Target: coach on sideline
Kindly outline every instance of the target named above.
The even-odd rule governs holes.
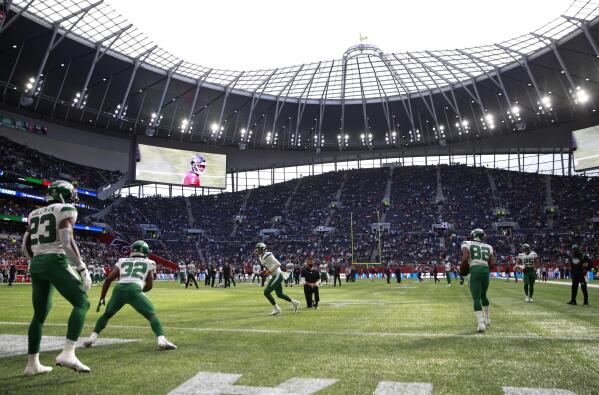
[[[314,264],[313,257],[308,257],[307,261],[306,266],[303,270],[301,275],[305,278],[304,291],[306,302],[308,308],[312,308],[318,309],[319,297],[319,288],[320,274],[318,269],[314,268]]]

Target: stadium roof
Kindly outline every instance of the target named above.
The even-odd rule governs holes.
[[[105,2],[93,0],[47,0],[43,1],[13,0],[12,7],[16,10],[24,10],[23,15],[47,25],[58,25],[61,32],[71,31],[69,36],[90,46],[103,45],[112,55],[132,61],[138,59],[143,61],[143,66],[173,72],[175,78],[192,81],[202,80],[206,86],[245,95],[258,95],[264,98],[301,99],[317,102],[362,101],[375,102],[438,91],[477,79],[484,79],[502,69],[519,66],[521,58],[533,57],[549,49],[552,44],[578,31],[580,22],[592,20],[599,16],[599,2],[575,0],[562,15],[531,33],[502,42],[483,46],[452,50],[385,53],[374,45],[361,44],[348,49],[342,59],[331,60],[272,69],[237,71],[210,68],[181,59],[158,46],[147,36]]]

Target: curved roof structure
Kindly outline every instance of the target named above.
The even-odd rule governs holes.
[[[581,22],[590,21],[599,16],[599,2],[575,0],[562,15],[531,33],[499,43],[478,47],[436,51],[384,53],[372,45],[360,45],[350,48],[341,59],[304,64],[274,69],[242,71],[212,69],[180,59],[152,42],[153,41],[105,2],[92,0],[13,0],[12,9],[40,23],[59,27],[59,31],[69,32],[70,37],[90,46],[100,45],[113,55],[130,61],[139,60],[143,62],[143,67],[173,72],[174,78],[190,81],[202,80],[205,86],[244,95],[314,103],[363,102],[378,102],[394,98],[419,95],[425,92],[444,90],[453,85],[470,82],[474,79],[485,78],[499,70],[516,66],[520,58],[534,56],[549,48],[551,44],[566,38],[577,31]]]

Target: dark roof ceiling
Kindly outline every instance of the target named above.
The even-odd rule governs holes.
[[[581,30],[556,48],[568,70],[565,74],[554,52],[550,50],[531,60],[527,64],[539,90],[538,94],[524,65],[502,71],[498,76],[486,75],[480,79],[457,84],[446,90],[437,89],[373,103],[322,104],[293,100],[286,101],[256,96],[252,110],[252,96],[226,92],[204,86],[200,88],[195,107],[191,108],[197,87],[192,83],[173,78],[166,89],[162,107],[158,108],[167,80],[166,72],[140,67],[137,71],[126,100],[127,111],[122,120],[114,117],[130,82],[134,65],[127,60],[107,54],[96,65],[88,85],[86,106],[82,109],[72,106],[72,100],[83,86],[95,53],[94,49],[68,37],[51,52],[43,72],[43,85],[29,110],[60,120],[81,123],[88,127],[144,134],[153,112],[163,116],[156,130],[156,137],[231,146],[246,142],[248,147],[269,147],[288,150],[315,150],[315,142],[324,150],[339,150],[338,134],[342,133],[341,144],[343,150],[364,149],[364,144],[375,150],[394,146],[436,145],[532,130],[594,116],[599,70],[597,55]],[[22,16],[2,33],[0,44],[0,82],[4,90],[3,105],[10,107],[18,106],[28,80],[36,74],[52,35],[52,29]],[[572,92],[577,86],[589,94],[590,98],[586,103],[576,103]],[[181,134],[180,123],[194,113],[192,127]],[[538,109],[542,96],[550,97],[551,108]],[[594,27],[595,20],[588,24],[591,38],[596,41],[599,33]],[[251,139],[243,138],[241,132],[245,127],[252,131]],[[212,126],[220,121],[222,133],[212,133]],[[519,114],[511,112],[508,102],[519,107]],[[489,113],[493,118],[494,129],[486,118]],[[345,147],[345,134],[350,138]]]

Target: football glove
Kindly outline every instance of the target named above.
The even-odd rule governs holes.
[[[96,311],[98,313],[99,313],[101,305],[105,305],[105,299],[100,299],[100,300],[97,306]]]
[[[92,286],[92,281],[89,272],[86,267],[78,271],[80,272],[79,273],[83,284],[84,289],[86,292],[90,290]]]

